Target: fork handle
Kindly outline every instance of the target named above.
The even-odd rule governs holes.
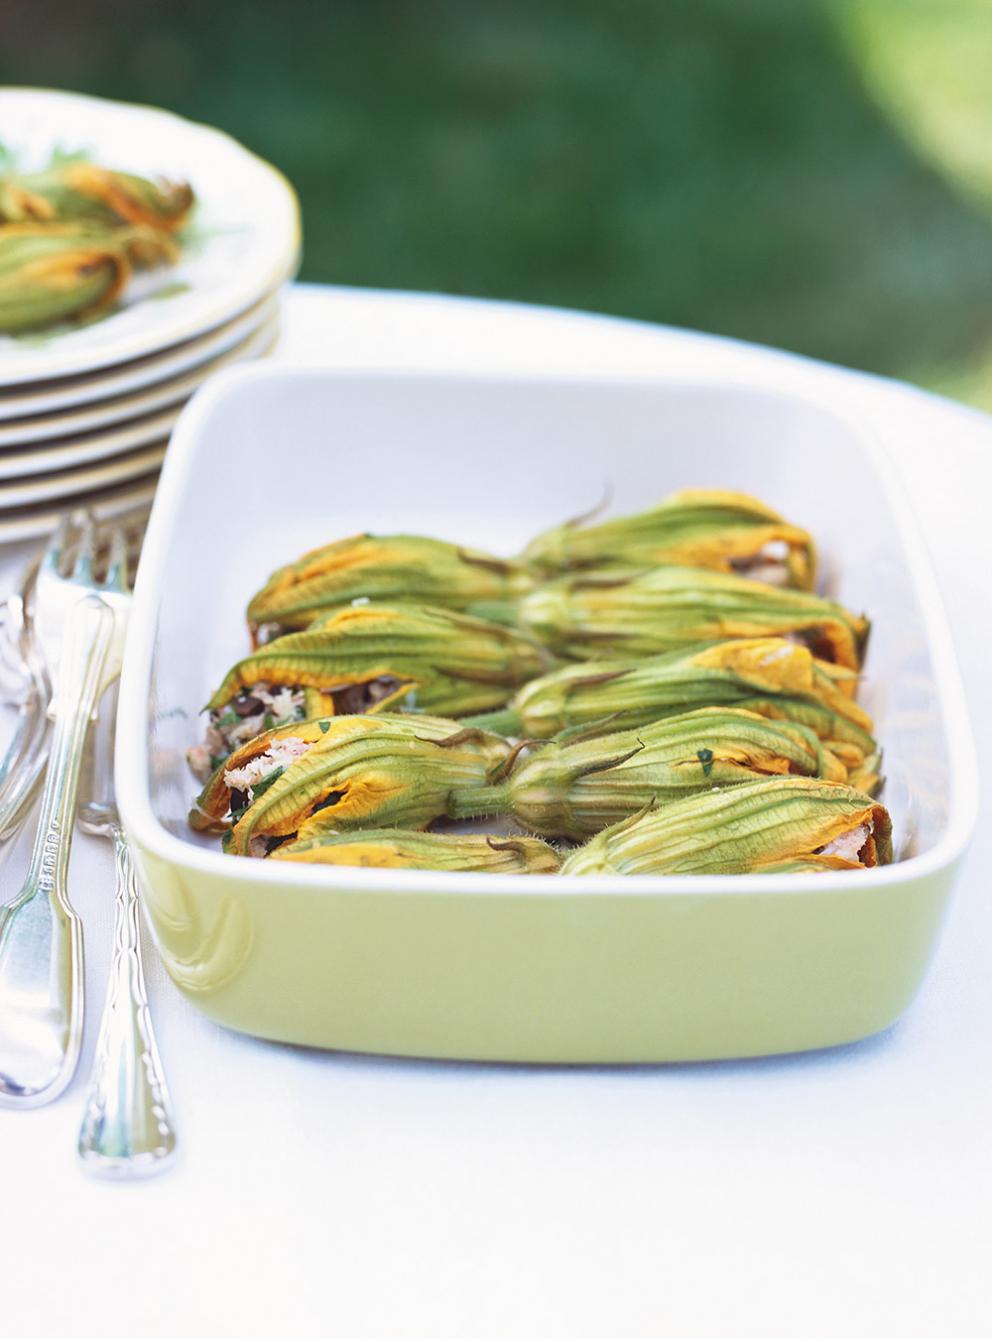
[[[0,844],[16,836],[47,762],[49,726],[48,707],[51,694],[47,674],[36,651],[29,645],[21,651],[30,684],[20,708],[17,727],[0,764]]]
[[[0,1102],[25,1107],[49,1102],[66,1087],[76,1068],[81,1043],[84,999],[82,925],[68,897],[67,873],[82,754],[114,626],[113,609],[95,594],[80,598],[66,620],[49,764],[29,872],[19,896],[0,910]]]
[[[0,844],[11,840],[18,834],[31,803],[36,797],[39,784],[48,760],[48,740],[49,726],[44,699],[26,704],[17,732],[0,767]]]
[[[152,1026],[142,966],[135,869],[124,831],[115,824],[112,830],[115,850],[116,878],[114,949],[107,995],[98,1036],[91,1083],[78,1140],[78,1153],[90,1170],[120,1177],[136,1177],[164,1169],[175,1151],[176,1137],[171,1104]]]

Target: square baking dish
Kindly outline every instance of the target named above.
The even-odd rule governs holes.
[[[116,779],[122,814],[141,871],[144,909],[168,973],[198,1009],[225,1025],[263,1037],[324,1047],[400,1055],[540,1062],[684,1061],[788,1052],[849,1042],[886,1028],[908,1007],[932,954],[954,873],[975,822],[977,787],[972,741],[948,628],[924,548],[887,459],[856,422],[810,398],[714,380],[603,381],[246,367],[214,377],[185,410],[173,435],[138,574],[120,698]],[[751,491],[815,533],[824,553],[828,592],[874,618],[862,701],[875,714],[888,780],[884,797],[894,817],[897,863],[860,874],[614,878],[526,877],[301,866],[230,857],[186,827],[195,786],[183,754],[203,729],[197,713],[224,671],[246,648],[243,606],[271,569],[307,548],[356,531],[425,533],[512,555],[537,531],[587,510],[612,489],[611,512],[635,511],[674,489],[694,485]]]

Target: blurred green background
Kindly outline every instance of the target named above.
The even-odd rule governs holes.
[[[7,0],[0,39],[0,81],[67,88],[162,105],[222,127],[282,168],[301,193],[305,232],[304,278],[329,282],[467,293],[587,308],[721,332],[911,379],[992,407],[992,0],[540,0],[334,0],[246,5],[229,0]]]

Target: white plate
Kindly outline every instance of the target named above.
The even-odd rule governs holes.
[[[58,499],[74,499],[76,494],[106,488],[137,476],[150,473],[161,465],[168,444],[167,440],[160,439],[155,443],[115,458],[82,465],[76,468],[60,470],[0,484],[0,512],[10,509]]]
[[[107,520],[148,507],[153,499],[158,480],[158,471],[151,474],[108,489],[101,489],[72,498],[72,507],[85,507],[92,510],[98,520]],[[8,544],[51,534],[67,509],[58,503],[47,502],[0,513],[0,543]]]
[[[226,366],[261,355],[271,348],[278,334],[278,326],[274,317],[226,353],[178,378],[105,401],[98,401],[79,409],[66,408],[53,413],[12,420],[0,425],[0,478],[18,472],[27,473],[31,470],[6,470],[11,457],[3,452],[8,448],[20,448],[35,443],[43,444],[57,438],[77,437],[81,434],[90,434],[118,423],[166,410],[175,414],[204,380]],[[51,449],[62,444],[56,441]]]
[[[278,308],[278,293],[269,293],[248,311],[221,327],[195,339],[175,346],[166,351],[85,376],[33,383],[12,389],[0,389],[0,421],[40,415],[111,398],[173,378],[192,369],[197,369],[245,340],[276,315]]]
[[[6,146],[14,152],[18,166],[28,170],[46,166],[54,150],[83,151],[103,166],[190,181],[198,200],[179,264],[135,277],[118,308],[102,320],[30,336],[0,336],[0,381],[5,385],[78,374],[143,356],[206,332],[250,306],[294,272],[300,241],[297,197],[280,173],[222,133],[159,110],[48,90],[0,89],[0,118]],[[170,297],[154,295],[174,290],[177,284],[185,287]]]

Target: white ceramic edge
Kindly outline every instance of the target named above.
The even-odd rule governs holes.
[[[110,487],[72,497],[73,506],[93,509],[98,520],[112,518],[151,504],[156,488],[158,472],[152,472]],[[0,545],[11,545],[51,535],[66,511],[64,499],[56,498],[47,503],[39,503],[33,508],[0,513]]]
[[[270,347],[278,331],[278,312],[274,308],[245,338],[211,360],[176,377],[135,389],[122,395],[109,397],[76,407],[65,407],[46,413],[0,421],[0,470],[6,458],[29,452],[60,449],[62,440],[121,431],[129,424],[167,413],[177,415],[182,406],[207,378],[226,367],[254,356],[262,346]]]
[[[164,458],[168,445],[168,434],[162,434],[153,442],[144,442],[126,453],[83,463],[75,467],[42,475],[26,476],[22,479],[6,480],[0,483],[0,513],[58,500],[72,505],[70,501],[76,494],[109,488],[116,481],[122,482],[155,469]]]
[[[116,749],[116,788],[125,828],[139,850],[206,876],[232,877],[231,856],[181,840],[163,827],[152,810],[148,780],[148,694],[158,611],[156,587],[163,568],[183,486],[194,469],[203,426],[224,400],[237,394],[240,385],[260,379],[315,380],[389,377],[402,380],[473,381],[542,381],[561,386],[590,384],[588,376],[443,371],[413,372],[370,365],[364,368],[295,368],[269,364],[227,368],[196,393],[180,415],[160,479],[138,571],[120,687]],[[733,389],[759,393],[819,408],[846,426],[860,441],[887,489],[924,619],[949,752],[950,789],[948,830],[929,852],[855,876],[860,889],[927,877],[952,867],[963,854],[976,824],[978,809],[978,768],[964,690],[939,587],[911,506],[885,449],[835,398],[802,390],[783,391],[743,378],[657,375],[625,378],[611,374],[601,380],[608,386]],[[399,891],[457,895],[465,893],[574,896],[612,894],[661,896],[741,893],[777,895],[810,891],[809,876],[797,874],[702,875],[572,876],[380,870],[354,867],[271,867],[266,861],[242,859],[237,875],[243,882],[269,885],[289,882],[341,891]],[[816,891],[852,891],[851,874],[844,872],[818,874]]]
[[[164,390],[149,407],[125,405],[109,412],[99,403],[89,408],[56,411],[52,416],[36,416],[29,420],[14,420],[12,425],[0,423],[0,466],[12,459],[32,457],[45,451],[56,452],[72,448],[75,439],[100,433],[108,437],[128,431],[139,432],[141,422],[170,414],[177,415],[184,398],[181,392],[169,399]],[[134,392],[152,398],[156,388],[152,387],[143,392]],[[198,383],[192,383],[185,398],[190,395]]]
[[[98,401],[115,399],[160,385],[203,368],[249,339],[267,322],[278,317],[282,288],[280,284],[268,292],[247,310],[207,332],[137,359],[76,376],[23,383],[0,383],[0,422],[6,423],[19,418],[28,418]],[[6,412],[12,401],[29,402],[28,411]],[[30,390],[41,386],[47,390]]]
[[[82,467],[97,466],[101,462],[130,453],[153,443],[167,441],[182,409],[182,404],[175,404],[165,409],[157,410],[122,423],[92,430],[91,434],[79,434],[89,440],[73,440],[73,434],[68,434],[69,441],[44,441],[15,450],[0,450],[0,499],[7,487],[12,488],[22,482],[26,488],[32,479],[70,473]]]
[[[163,119],[193,127],[204,134],[226,141],[232,149],[251,160],[271,177],[273,188],[281,194],[287,207],[287,233],[284,248],[272,252],[266,273],[249,282],[241,281],[196,317],[188,317],[148,334],[142,340],[133,335],[93,350],[83,349],[62,358],[56,376],[75,376],[154,354],[163,348],[192,339],[235,317],[255,304],[266,292],[280,284],[298,268],[302,241],[301,215],[298,198],[287,178],[273,165],[218,128],[195,121],[154,105],[126,102],[79,93],[70,90],[18,85],[3,85],[0,90],[4,94],[52,97],[71,103],[115,104],[123,110],[155,114]],[[53,375],[43,369],[46,355],[41,355],[40,372],[29,364],[4,376],[5,383],[11,386]]]

